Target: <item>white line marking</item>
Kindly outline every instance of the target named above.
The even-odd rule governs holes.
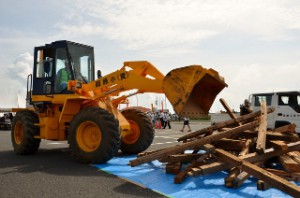
[[[160,145],[165,144],[178,143],[177,141],[175,142],[168,142],[158,143],[154,143],[150,145]]]
[[[52,143],[47,143],[49,144],[56,145],[65,144],[67,143],[57,142],[50,142]]]
[[[164,136],[155,136],[155,138],[160,138],[173,139],[178,139],[178,137]]]

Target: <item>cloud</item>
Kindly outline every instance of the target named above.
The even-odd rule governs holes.
[[[7,72],[8,76],[16,82],[18,82],[23,85],[24,85],[24,82],[26,82],[27,76],[32,73],[33,57],[29,52],[25,52],[27,53],[20,54],[12,65],[9,66]]]
[[[300,91],[300,84],[298,75],[300,66],[300,62],[293,64],[280,65],[282,64],[273,65],[263,64],[245,64],[241,66],[234,72],[231,70],[224,72],[225,80],[229,86],[222,91],[215,102],[210,112],[217,112],[224,109],[218,100],[219,98],[223,98],[226,100],[230,107],[239,112],[239,104],[242,104],[243,100],[247,98],[250,94],[255,93],[275,92],[282,91]]]
[[[21,107],[25,107],[26,89],[27,82],[27,78],[28,74],[32,73],[32,68],[33,56],[28,52],[19,55],[14,62],[14,63],[5,68],[3,73],[1,73],[1,79],[4,86],[0,86],[0,90],[3,95],[1,98],[1,103],[0,107],[7,107],[7,108],[20,106]]]
[[[229,86],[219,95],[226,99],[231,106],[237,108],[239,103],[252,92],[264,91],[297,89],[299,83],[295,75],[299,72],[299,60],[300,20],[300,2],[289,0],[241,0],[213,1],[201,0],[197,1],[187,0],[151,0],[121,0],[111,1],[101,0],[89,1],[77,0],[73,1],[65,0],[61,3],[36,4],[28,7],[25,3],[13,10],[20,14],[10,17],[11,13],[5,10],[17,1],[11,1],[2,5],[1,17],[10,19],[0,21],[0,45],[2,46],[0,55],[1,79],[7,86],[1,88],[2,93],[8,96],[0,102],[7,105],[16,100],[10,97],[17,94],[24,97],[26,90],[26,76],[32,72],[32,55],[27,52],[32,52],[33,47],[65,39],[95,46],[95,60],[104,74],[110,73],[122,66],[122,62],[128,60],[150,60],[164,75],[173,68],[193,64],[200,64],[206,67],[215,69],[224,77]],[[37,17],[42,12],[43,20]],[[137,98],[132,97],[133,104]],[[32,23],[21,23],[27,20]],[[140,102],[145,100],[141,97]]]
[[[75,5],[80,13],[89,16],[88,21],[78,20],[79,17],[74,17],[77,24],[73,24],[69,25],[69,21],[73,19],[68,16],[68,23],[62,23],[57,26],[60,30],[68,35],[73,33],[85,35],[100,35],[108,39],[120,42],[123,48],[129,50],[142,50],[168,46],[181,45],[187,48],[196,47],[201,41],[232,32],[235,34],[243,34],[256,37],[257,39],[269,41],[280,40],[299,39],[298,35],[300,28],[299,15],[300,17],[300,4],[293,1],[283,1],[279,0],[275,1],[243,1],[235,0],[223,1],[219,0],[215,1],[161,1],[157,0],[149,1],[144,0],[94,1],[87,2],[82,0],[77,0]]]

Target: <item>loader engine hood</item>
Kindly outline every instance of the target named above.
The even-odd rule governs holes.
[[[165,76],[163,83],[163,90],[166,96],[172,105],[176,113],[180,116],[186,116],[190,118],[197,118],[207,116],[208,113],[216,97],[227,85],[225,82],[223,77],[219,76],[218,72],[212,69],[206,69],[199,65],[193,65],[189,66],[178,68],[171,71]]]

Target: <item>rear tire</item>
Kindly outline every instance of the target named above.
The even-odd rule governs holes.
[[[122,138],[121,142],[121,146],[120,149],[121,149],[123,153],[132,154],[136,154],[141,152],[145,150],[152,144],[154,137],[155,132],[154,131],[151,121],[147,115],[141,111],[139,110],[134,109],[131,109],[122,111],[123,116],[129,121],[132,130],[130,134]]]
[[[118,121],[115,118],[111,113],[105,110],[98,107],[92,107],[81,110],[73,119],[70,124],[69,135],[69,144],[74,156],[82,163],[104,163],[111,159],[118,151],[120,139],[120,134]]]
[[[33,124],[38,124],[39,120],[37,114],[32,111],[28,110],[18,111],[14,119],[12,124],[11,135],[11,139],[14,150],[17,154],[32,154],[36,152],[38,150],[40,143],[41,140],[33,137],[39,135],[39,127]]]

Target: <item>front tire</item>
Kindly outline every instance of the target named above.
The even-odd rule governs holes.
[[[131,126],[131,133],[122,138],[121,142],[121,146],[120,149],[121,149],[123,153],[132,154],[137,154],[145,150],[152,144],[154,137],[154,133],[155,133],[150,119],[148,118],[146,114],[139,110],[133,109],[130,109],[122,111],[122,113],[126,119],[127,119]]]
[[[118,151],[120,139],[119,125],[113,114],[105,110],[98,107],[92,107],[81,110],[73,119],[70,124],[69,134],[69,144],[74,156],[82,163],[104,163],[111,159]]]
[[[39,135],[39,127],[33,124],[38,124],[39,120],[37,114],[32,111],[28,110],[18,111],[14,119],[12,124],[11,135],[11,139],[14,150],[17,154],[32,154],[36,152],[38,150],[40,143],[41,140],[34,137]]]

